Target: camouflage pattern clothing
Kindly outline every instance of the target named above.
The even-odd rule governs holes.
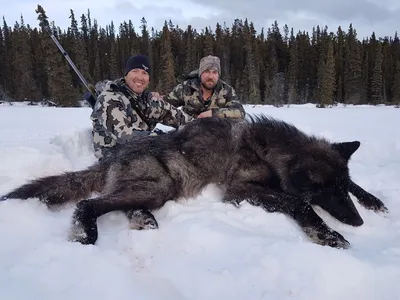
[[[182,106],[183,111],[195,118],[201,113],[208,110],[212,110],[212,116],[215,116],[225,118],[245,118],[245,111],[242,105],[238,100],[234,89],[230,85],[223,81],[219,80],[210,98],[203,100],[201,89],[201,82],[199,77],[188,79],[178,85],[168,94],[163,97],[164,100],[176,107]]]
[[[158,123],[176,128],[192,120],[190,116],[168,103],[164,101],[152,97],[150,92],[146,92],[140,96],[135,93],[126,85],[125,80],[122,78],[114,81],[106,81],[100,94],[97,99],[95,106],[91,115],[93,130],[92,129],[95,155],[99,159],[104,156],[108,149],[118,144],[123,144],[137,136],[149,135]],[[135,104],[140,109],[143,119],[135,109]]]

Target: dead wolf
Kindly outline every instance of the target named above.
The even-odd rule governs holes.
[[[329,227],[313,210],[312,205],[318,205],[340,221],[355,226],[363,225],[363,221],[349,196],[349,192],[355,195],[364,207],[378,211],[387,211],[382,201],[365,191],[351,180],[348,167],[349,158],[361,146],[359,141],[335,143],[306,134],[290,124],[264,115],[251,116],[246,120],[237,120],[217,118],[198,119],[171,133],[159,136],[142,137],[112,150],[109,155],[94,165],[84,170],[40,178],[23,185],[4,196],[2,200],[13,198],[21,199],[38,198],[50,207],[72,201],[77,201],[69,240],[87,244],[94,244],[98,238],[97,217],[112,211],[124,211],[135,228],[158,228],[158,223],[151,212],[161,208],[167,201],[196,196],[208,184],[217,184],[224,192],[223,201],[238,206],[243,201],[262,208],[266,211],[282,213],[295,220],[308,237],[317,244],[340,248],[348,248],[350,244],[343,236]],[[98,197],[90,198],[93,192],[100,193]]]

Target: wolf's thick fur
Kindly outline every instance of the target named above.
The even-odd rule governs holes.
[[[381,201],[365,191],[350,179],[348,165],[349,158],[360,146],[360,142],[331,143],[323,139],[307,135],[290,124],[263,116],[258,116],[246,121],[212,118],[200,119],[190,123],[180,130],[161,136],[140,138],[113,150],[112,154],[86,170],[45,177],[26,184],[5,195],[3,199],[16,198],[24,199],[37,197],[49,206],[70,201],[78,201],[74,214],[71,239],[85,244],[94,244],[98,237],[96,221],[99,216],[115,210],[125,211],[132,221],[142,216],[146,219],[140,227],[132,224],[132,228],[157,228],[157,222],[150,212],[160,208],[168,201],[197,195],[206,185],[213,183],[219,185],[224,191],[223,201],[237,206],[244,200],[269,212],[281,212],[294,219],[302,229],[315,243],[345,249],[350,245],[343,236],[329,228],[323,220],[314,212],[312,205],[318,205],[342,222],[359,227],[363,222],[348,194],[353,193],[365,208],[385,211],[385,206]],[[93,191],[102,195],[95,199],[87,199]]]

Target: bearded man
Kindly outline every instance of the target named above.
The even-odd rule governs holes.
[[[244,119],[245,115],[245,111],[238,99],[234,88],[221,79],[221,69],[219,57],[210,55],[203,57],[200,61],[199,68],[197,74],[179,84],[168,94],[163,96],[162,99],[176,107],[182,107],[183,111],[194,118],[215,117]]]

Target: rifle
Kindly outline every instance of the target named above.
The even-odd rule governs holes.
[[[77,68],[67,53],[58,41],[54,35],[51,30],[49,30],[50,36],[69,63],[82,82],[85,86],[89,93],[85,93],[84,97],[85,99],[93,109],[96,102],[97,95],[93,86],[94,85],[88,84],[88,83],[81,73]]]

